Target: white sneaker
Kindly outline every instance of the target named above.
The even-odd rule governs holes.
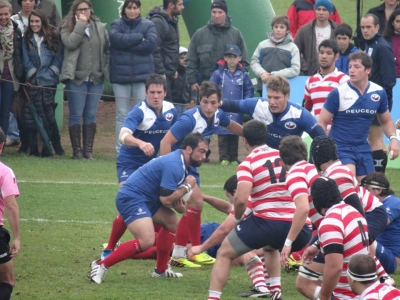
[[[179,278],[183,276],[182,273],[174,272],[168,264],[168,267],[164,272],[160,274],[158,272],[157,273],[155,268],[152,274],[152,277],[160,277],[175,278]]]
[[[380,276],[380,281],[381,283],[385,283],[391,286],[396,287],[396,283],[394,279],[392,277],[388,276],[382,276],[381,278]]]
[[[108,268],[104,266],[104,264],[99,265],[98,262],[100,260],[96,260],[92,262],[90,266],[91,267],[91,271],[89,277],[91,280],[92,281],[100,285],[106,275],[108,270]]]

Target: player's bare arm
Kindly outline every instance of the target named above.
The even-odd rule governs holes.
[[[333,291],[336,287],[340,277],[342,271],[343,265],[343,254],[339,253],[330,253],[325,255],[325,266],[323,276],[323,280],[321,284],[321,288],[319,296],[319,300],[330,300]]]
[[[4,199],[5,210],[7,211],[8,219],[12,233],[13,233],[13,241],[10,248],[11,255],[13,258],[17,256],[20,250],[20,231],[19,220],[20,220],[18,204],[14,195],[10,195]]]
[[[329,123],[333,116],[333,114],[329,112],[324,108],[322,108],[317,120],[318,125],[320,125],[325,132],[327,132],[327,128]]]
[[[389,158],[393,160],[399,156],[399,152],[398,143],[395,127],[394,123],[392,119],[388,110],[385,113],[381,114],[377,114],[378,119],[385,134],[390,140],[389,149]]]
[[[246,209],[247,205],[247,201],[251,192],[252,188],[252,183],[246,182],[239,182],[237,188],[236,192],[234,196],[234,202],[235,220],[241,220],[242,217]]]
[[[169,130],[167,133],[161,141],[160,146],[160,155],[165,155],[171,152],[172,146],[173,145],[179,141],[173,136],[173,135]]]
[[[243,127],[239,124],[236,122],[231,120],[229,125],[225,128],[236,135],[241,136],[243,136]]]
[[[154,146],[150,143],[145,142],[133,136],[133,132],[129,128],[123,127],[120,132],[119,139],[121,143],[122,144],[131,147],[137,147],[141,149],[146,156],[152,156],[154,153]]]

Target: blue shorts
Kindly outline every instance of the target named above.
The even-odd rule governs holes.
[[[199,188],[200,186],[200,177],[198,169],[195,167],[190,166],[189,169],[189,170],[188,174],[194,176],[196,180],[196,182]]]
[[[236,226],[235,227],[228,236],[228,238],[232,246],[238,254],[242,254],[254,249],[262,248],[268,246],[273,249],[280,250],[283,248],[287,235],[293,223],[290,222],[265,219],[251,215]],[[307,224],[303,228],[292,245],[292,251],[298,251],[304,248],[310,240],[312,231]]]
[[[376,207],[373,211],[365,213],[368,229],[369,234],[370,244],[377,238],[379,234],[383,232],[387,225],[387,219],[388,219],[386,211],[383,205],[378,207]]]
[[[375,171],[372,154],[370,147],[363,145],[359,147],[353,146],[341,146],[337,146],[338,151],[338,155],[340,160],[344,165],[351,164],[355,165],[356,169],[356,176],[362,176]]]
[[[131,174],[135,172],[138,168],[136,167],[134,167],[124,164],[125,165],[119,164],[116,165],[118,182],[119,183],[126,181]]]
[[[134,196],[132,195],[129,196],[125,194],[118,192],[116,198],[116,206],[119,213],[127,226],[132,222],[138,219],[147,217],[152,218],[154,215],[163,204],[159,200],[155,200],[151,201],[151,200],[144,199],[139,195]]]
[[[220,224],[216,222],[209,223],[207,222],[202,224],[201,225],[201,243],[203,244],[214,232],[218,227]],[[212,256],[212,257],[216,258],[217,252],[221,245],[222,244],[219,244],[210,248],[206,251],[208,255]]]
[[[378,258],[386,272],[389,274],[393,274],[395,271],[397,267],[396,257],[391,250],[385,247],[378,243],[377,242],[376,253],[376,257]]]

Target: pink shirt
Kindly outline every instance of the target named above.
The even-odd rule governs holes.
[[[14,173],[11,168],[0,162],[0,192],[1,190],[0,197],[0,225],[4,225],[3,221],[4,215],[4,199],[8,197],[9,196],[13,195],[16,197],[20,196],[19,195],[19,191]]]

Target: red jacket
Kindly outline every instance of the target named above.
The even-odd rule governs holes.
[[[287,12],[287,16],[289,20],[290,24],[290,31],[294,39],[299,28],[312,20],[316,18],[315,9],[314,5],[315,1],[313,0],[295,0],[289,8]],[[341,25],[341,20],[338,12],[333,4],[333,10],[330,15],[330,19],[336,23]]]

